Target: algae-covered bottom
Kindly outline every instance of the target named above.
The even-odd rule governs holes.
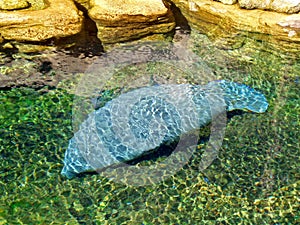
[[[299,74],[300,68],[298,62],[289,64],[274,56],[260,53],[249,62],[245,60],[243,64],[228,60],[225,67],[208,59],[208,64],[220,78],[237,81],[244,83],[263,92],[270,103],[268,111],[262,114],[240,113],[229,114],[225,136],[217,159],[205,171],[200,171],[198,166],[201,159],[201,154],[206,142],[199,143],[197,151],[188,163],[174,175],[157,184],[135,187],[111,181],[97,174],[88,174],[69,181],[60,175],[63,164],[62,160],[69,140],[73,136],[72,119],[73,95],[61,89],[43,89],[17,88],[0,91],[0,224],[295,224],[300,223],[300,175],[299,170],[300,158],[299,149],[300,125]],[[145,165],[154,163],[150,161],[139,162]],[[204,137],[207,130],[202,130]],[[200,57],[202,52],[196,52]],[[206,51],[205,58],[209,55]]]

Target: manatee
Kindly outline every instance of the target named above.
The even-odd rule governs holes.
[[[181,135],[190,132],[208,124],[219,114],[226,111],[239,110],[243,110],[258,113],[262,113],[266,111],[268,107],[268,102],[263,94],[243,84],[223,80],[210,82],[206,85],[174,84],[158,85],[140,88],[124,93],[108,102],[103,107],[96,110],[89,114],[86,120],[80,125],[79,129],[70,140],[64,159],[64,165],[61,174],[68,178],[72,178],[81,173],[101,170],[111,166],[130,161],[152,151],[160,146],[174,142]]]

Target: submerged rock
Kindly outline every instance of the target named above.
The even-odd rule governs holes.
[[[98,30],[98,37],[102,43],[114,43],[136,39],[153,34],[162,34],[170,32],[175,27],[175,23],[173,15],[168,5],[165,5],[162,0],[154,0],[150,1],[144,0],[131,0],[127,1],[113,0],[91,0],[90,5],[89,15],[96,23]]]

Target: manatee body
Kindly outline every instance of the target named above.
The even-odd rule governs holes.
[[[64,163],[62,174],[70,179],[80,173],[91,171],[100,170],[115,164],[135,159],[163,144],[170,143],[181,135],[197,129],[207,124],[220,113],[238,109],[261,113],[267,110],[268,104],[264,95],[257,91],[245,85],[222,80],[211,82],[204,86],[187,84],[173,85],[162,85],[140,88],[121,95],[118,97],[108,102],[101,108],[89,114],[87,119],[81,124],[80,128],[74,135],[70,142],[65,154]]]

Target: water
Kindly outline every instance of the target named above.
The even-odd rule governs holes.
[[[246,56],[236,50],[221,51],[215,48],[201,35],[194,31],[190,48],[209,67],[204,70],[215,79],[225,79],[244,83],[263,92],[270,103],[266,113],[258,114],[235,112],[229,114],[224,138],[218,156],[208,168],[202,171],[198,168],[202,155],[206,147],[210,132],[209,127],[201,129],[201,138],[196,151],[185,166],[172,176],[166,178],[163,182],[145,186],[132,186],[119,182],[115,182],[96,174],[88,174],[69,180],[60,175],[64,153],[74,130],[74,104],[80,99],[72,89],[87,67],[78,69],[75,79],[69,74],[72,69],[61,63],[55,66],[51,54],[34,56],[18,57],[12,53],[10,58],[3,56],[1,69],[2,73],[15,65],[16,70],[6,74],[7,80],[16,75],[22,83],[18,87],[2,89],[0,95],[0,224],[164,224],[300,224],[300,175],[299,171],[300,159],[299,149],[300,125],[299,75],[300,71],[299,60],[285,58],[257,50]],[[127,65],[118,69],[110,80],[102,87],[106,90],[112,90],[107,98],[107,91],[101,101],[107,101],[112,97],[140,85],[147,85],[152,82],[199,83],[206,80],[193,75],[193,71],[180,71],[181,68],[153,62],[139,65]],[[164,160],[166,156],[139,162],[137,166],[153,164]],[[134,83],[138,75],[138,71],[147,71],[149,76],[140,83]],[[40,67],[47,59],[52,67],[46,70]],[[89,98],[84,98],[89,106],[87,114],[93,107]],[[82,121],[85,113],[77,118]],[[60,83],[59,77],[63,77],[64,81]],[[34,72],[35,78],[29,79]],[[60,88],[53,88],[58,83]],[[71,60],[82,60],[75,57]],[[6,86],[14,86],[12,82]],[[42,83],[37,82],[42,79]]]

